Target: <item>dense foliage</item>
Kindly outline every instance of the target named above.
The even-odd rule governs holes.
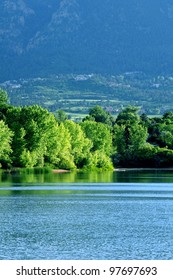
[[[168,112],[159,118],[149,118],[146,114],[138,115],[138,107],[129,106],[122,110],[115,119],[100,106],[96,106],[89,111],[89,115],[84,118],[82,122],[77,123],[71,120],[68,120],[66,115],[62,110],[58,111],[55,115],[39,105],[16,107],[8,104],[8,94],[0,89],[0,164],[2,168],[21,167],[33,168],[34,167],[46,167],[66,169],[112,170],[113,166],[118,167],[169,167],[173,166],[173,112]]]

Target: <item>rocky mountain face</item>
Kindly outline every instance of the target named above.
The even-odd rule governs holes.
[[[132,71],[141,71],[149,73],[173,73],[173,4],[172,0],[84,0],[1,0],[0,5],[0,81],[17,78],[62,73],[106,73],[111,74]]]

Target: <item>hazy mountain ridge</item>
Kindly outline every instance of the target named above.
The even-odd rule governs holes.
[[[129,71],[140,71],[154,73],[173,73],[173,68],[172,64],[173,56],[172,48],[173,42],[173,33],[172,29],[173,21],[173,4],[171,0],[140,0],[142,1],[134,0],[97,0],[93,1],[89,0],[20,0],[2,0],[0,4],[0,59],[1,63],[0,78],[1,81],[15,78],[35,76],[60,73],[117,73]]]

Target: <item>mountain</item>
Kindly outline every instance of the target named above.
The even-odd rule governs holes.
[[[169,0],[102,0],[7,0],[1,0],[0,5],[0,82],[11,79],[41,76],[62,73],[92,73],[113,74],[131,71],[140,71],[153,74],[173,73],[173,28],[173,2]]]

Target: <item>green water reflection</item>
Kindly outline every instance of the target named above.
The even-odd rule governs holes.
[[[157,169],[153,170],[128,170],[124,170],[111,172],[110,171],[106,172],[86,172],[84,173],[80,172],[58,173],[36,174],[23,174],[15,173],[13,174],[5,172],[0,171],[0,186],[11,186],[17,184],[24,185],[29,184],[29,185],[50,183],[54,184],[55,183],[110,183],[114,182],[114,183],[118,182],[133,183],[133,182],[138,183],[149,183],[153,182],[154,183],[173,183],[173,170],[161,170]]]

